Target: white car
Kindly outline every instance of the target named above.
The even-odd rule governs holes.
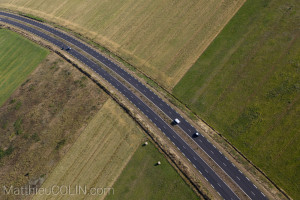
[[[173,122],[175,124],[179,124],[180,122],[181,121],[177,118],[175,118]]]

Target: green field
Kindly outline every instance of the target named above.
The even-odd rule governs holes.
[[[38,65],[48,54],[47,50],[44,49],[35,44],[21,36],[13,32],[4,29],[0,29],[0,106],[4,103],[13,92],[26,78]]]
[[[190,187],[189,187],[175,170],[168,162],[160,152],[156,149],[154,145],[150,143],[146,146],[141,146],[136,152],[124,170],[119,178],[113,186],[114,190],[114,195],[108,195],[105,200],[120,199],[129,199],[158,200],[162,199],[167,200],[183,200],[190,199],[188,200],[199,199]],[[157,161],[161,161],[161,165],[156,165]]]
[[[187,0],[176,1],[172,0],[122,0],[124,1],[116,0],[105,1],[93,0],[86,1],[80,0],[53,0],[49,1],[43,0],[1,0],[0,7],[16,10],[31,14],[62,25],[91,38],[134,65],[160,83],[166,87],[173,88],[180,79],[198,58],[205,49],[246,0],[199,0],[195,1]]]
[[[300,2],[295,0],[282,1],[278,0],[248,0],[203,54],[173,90],[174,95],[225,136],[240,150],[272,179],[295,199],[300,199],[300,103],[300,59],[299,18]]]

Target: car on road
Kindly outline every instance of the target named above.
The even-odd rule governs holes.
[[[66,49],[67,51],[71,50],[71,47],[67,47]]]
[[[177,118],[176,118],[172,121],[172,125],[176,125],[180,123],[180,120]]]

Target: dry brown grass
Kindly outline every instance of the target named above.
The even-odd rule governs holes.
[[[70,147],[74,142],[85,126],[101,107],[109,97],[91,81],[83,77],[83,75],[71,65],[64,61],[52,52],[36,69],[20,87],[14,92],[10,98],[0,109],[0,145],[2,149],[7,149],[10,145],[14,149],[12,154],[1,159],[0,164],[0,180],[1,190],[3,185],[13,185],[17,187],[27,186],[28,184],[39,185]],[[0,199],[9,199],[22,198],[18,196],[4,196],[2,190],[0,194]]]
[[[141,130],[131,118],[110,98],[92,120],[65,156],[46,180],[42,187],[45,188],[50,188],[54,185],[63,186],[70,186],[74,189],[76,185],[89,188],[100,188],[111,187],[141,142],[142,138],[144,137]],[[50,199],[100,199],[104,198],[104,195],[96,196],[87,196],[82,193],[81,194],[72,196],[68,195],[49,195],[36,195],[33,200]]]
[[[85,1],[63,0],[65,1],[17,0],[2,0],[0,6],[33,14],[67,27],[72,29],[93,39],[117,54],[127,61],[136,66],[151,77],[164,86],[170,89],[174,87],[175,85],[192,65],[245,1],[246,0],[214,0],[208,1],[204,0],[194,1],[187,0],[181,1],[164,0],[146,1],[127,0],[123,1],[116,0],[106,1],[93,0]]]

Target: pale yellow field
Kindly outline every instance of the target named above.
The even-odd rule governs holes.
[[[173,88],[176,84],[202,53],[233,15],[241,6],[246,0],[183,0],[179,1],[169,0],[122,0],[111,0],[107,1],[101,0],[7,0],[1,0],[0,6],[33,14],[58,23],[92,38],[140,69],[161,84],[169,89]]]
[[[75,188],[76,185],[89,188],[99,188],[112,187],[114,182],[128,162],[141,142],[143,135],[141,130],[136,124],[113,100],[109,99],[92,120],[67,153],[46,180],[42,186],[42,188],[51,189],[52,185],[61,186],[70,186]],[[50,199],[91,199],[100,199],[104,198],[104,195],[96,196],[90,195],[84,195],[82,192],[81,195],[38,195],[34,196],[33,200]],[[59,190],[54,189],[55,193]],[[76,190],[74,189],[72,193]]]

